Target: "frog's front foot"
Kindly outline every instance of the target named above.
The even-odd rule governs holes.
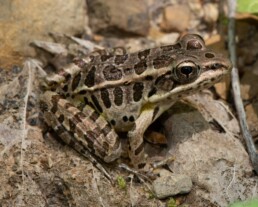
[[[127,165],[123,163],[119,165],[119,169],[120,168],[132,174],[141,182],[142,182],[146,181],[150,183],[157,178],[157,175],[153,173],[153,169],[154,170],[152,166],[148,164],[146,164],[144,168],[140,169],[136,169],[132,168]]]
[[[164,168],[168,163],[172,162],[175,158],[173,157],[169,157],[161,160],[160,158],[153,158],[149,160],[146,160],[146,161],[143,168],[140,169],[132,168],[125,164],[121,164],[120,163],[119,168],[126,170],[128,172],[133,174],[141,181],[145,180],[146,181],[150,182],[150,183],[158,177],[160,176],[160,172],[163,168],[164,171],[166,169]]]

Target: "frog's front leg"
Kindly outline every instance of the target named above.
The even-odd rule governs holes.
[[[129,156],[132,163],[135,168],[137,168],[141,169],[145,167],[146,163],[146,156],[144,152],[144,142],[143,137],[144,133],[149,126],[153,122],[165,111],[171,107],[171,106],[175,103],[170,100],[165,100],[165,101],[158,103],[160,104],[150,103],[148,104],[143,107],[140,115],[135,122],[135,126],[132,130],[128,132],[129,144]]]
[[[116,133],[107,121],[92,108],[86,104],[82,112],[71,103],[63,98],[55,92],[47,91],[41,96],[41,108],[45,122],[60,136],[64,142],[71,146],[77,151],[82,154],[86,156],[85,154],[87,150],[93,154],[96,155],[106,162],[111,162],[120,157],[121,151],[121,144]]]
[[[145,107],[144,106],[141,113],[139,117],[136,119],[134,128],[132,130],[128,132],[129,146],[129,156],[132,163],[135,168],[141,169],[145,167],[146,163],[146,159],[144,149],[144,142],[143,137],[144,133],[155,117],[155,113],[156,113],[154,104],[149,106]]]

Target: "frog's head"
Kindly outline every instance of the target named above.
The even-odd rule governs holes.
[[[179,51],[174,60],[172,66],[172,74],[174,81],[178,83],[179,85],[184,84],[191,84],[211,83],[211,85],[221,80],[222,77],[230,72],[232,68],[232,64],[230,60],[222,55],[214,52],[210,50],[199,51],[195,50],[196,51]]]
[[[210,50],[196,50],[192,51],[179,51],[174,60],[172,66],[172,77],[174,84],[174,88],[168,93],[173,96],[181,95],[188,95],[195,92],[205,88],[209,88],[210,87],[221,80],[225,75],[229,74],[232,68],[232,64],[230,60],[222,55],[214,52]]]
[[[179,49],[172,54],[171,55],[171,60],[170,64],[166,66],[168,72],[166,73],[168,77],[171,81],[170,88],[161,94],[152,97],[153,101],[154,101],[168,97],[172,97],[175,99],[182,96],[191,94],[202,89],[210,87],[221,80],[225,75],[229,74],[232,68],[232,64],[230,60],[226,57],[219,53],[213,51],[206,48],[203,41],[200,36],[196,35],[187,35],[184,39],[179,42],[181,49]]]

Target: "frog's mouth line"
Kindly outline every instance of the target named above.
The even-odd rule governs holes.
[[[190,95],[194,92],[201,90],[205,88],[209,88],[210,87],[221,80],[224,76],[228,74],[231,70],[227,68],[226,70],[224,67],[216,70],[209,70],[202,74],[194,81],[193,82],[181,85],[176,85],[170,92],[166,93],[163,95],[153,95],[153,96],[149,98],[149,102],[153,102],[151,103],[157,102],[163,99],[165,99],[169,97],[172,97],[172,99],[178,99],[178,98],[183,96]]]

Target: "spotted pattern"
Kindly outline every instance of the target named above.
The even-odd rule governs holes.
[[[94,111],[90,116],[89,119],[95,122],[99,117],[100,115]]]
[[[126,55],[116,55],[114,60],[115,64],[120,65],[124,63],[128,58],[128,54],[124,54]]]
[[[154,109],[152,119],[153,121],[155,119],[157,114],[159,111],[159,107],[157,105]]]
[[[149,91],[148,96],[149,97],[150,97],[156,94],[157,90],[157,89],[158,88],[154,87]]]
[[[134,69],[136,74],[139,75],[143,73],[147,68],[147,64],[145,60],[144,60],[142,61],[141,61],[138,63],[134,65]]]
[[[158,56],[154,59],[153,60],[153,65],[155,69],[159,69],[167,66],[173,61],[173,58],[169,55],[165,54],[161,54],[163,55]]]
[[[87,140],[88,147],[92,149],[94,149],[93,145],[94,143],[94,139],[91,139],[95,136],[93,136],[93,132],[89,131],[87,131],[84,136],[84,139]]]
[[[85,119],[86,118],[85,114],[80,111],[74,116],[74,117],[80,120]]]
[[[74,132],[76,127],[76,124],[79,122],[77,120],[73,118],[74,119],[69,119],[69,126],[70,130]]]
[[[83,95],[87,94],[87,90],[80,90],[78,93],[78,94]]]
[[[64,77],[66,82],[68,82],[71,78],[71,74],[65,70],[64,69],[60,69],[58,73],[58,75],[63,76]]]
[[[65,134],[65,128],[62,126],[58,126],[56,132],[59,136],[61,136]]]
[[[111,127],[108,123],[107,123],[103,129],[101,129],[101,132],[105,135],[103,136],[107,136],[110,132],[112,128]],[[108,143],[106,146],[107,151],[109,147],[108,148]]]
[[[139,82],[136,82],[133,87],[133,100],[136,102],[140,101],[142,97],[143,93],[144,86],[143,83]]]
[[[148,57],[150,53],[150,49],[148,49],[138,52],[138,57],[140,60],[144,60]]]
[[[87,87],[91,87],[94,86],[95,82],[95,78],[96,68],[95,66],[91,66],[93,67],[91,68],[86,76],[85,80],[85,84]]]
[[[130,116],[129,119],[130,122],[134,122],[135,120],[134,116]]]
[[[153,76],[149,75],[148,74],[145,78],[146,81],[152,81],[153,80]]]
[[[114,99],[114,103],[118,106],[122,105],[123,101],[123,90],[119,87],[115,87],[113,91]]]
[[[89,105],[89,102],[87,97],[84,97],[83,100],[85,104],[85,105]]]
[[[103,112],[103,110],[100,105],[97,98],[95,97],[97,96],[91,95],[91,100],[92,98],[93,103],[97,110],[101,113]]]
[[[81,73],[79,73],[73,78],[71,88],[73,91],[76,89],[80,82],[81,78]]]
[[[128,121],[128,117],[127,116],[123,116],[123,121],[126,122]]]
[[[140,61],[134,65],[134,69],[136,74],[139,75],[143,73],[147,68],[147,60],[146,60],[150,53],[150,49],[146,49],[146,50],[141,51],[138,53],[138,57]]]
[[[109,97],[109,93],[107,89],[102,89],[101,92],[101,98],[106,108],[110,108],[111,106],[111,102]]]
[[[71,74],[67,73],[66,73],[62,75],[66,78],[65,79],[67,83],[71,78]]]
[[[63,91],[66,92],[68,92],[68,85],[66,83],[63,87]]]
[[[144,146],[144,142],[142,142],[140,146],[135,150],[135,154],[136,156],[143,151]]]
[[[122,77],[122,71],[114,66],[115,65],[108,65],[104,68],[103,72],[104,78],[109,81],[120,80]]]
[[[116,121],[112,119],[111,122],[110,120],[111,125],[115,126],[116,125]]]

